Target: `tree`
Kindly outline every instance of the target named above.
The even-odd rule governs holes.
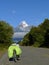
[[[49,29],[47,29],[45,34],[44,39],[45,39],[43,43],[40,47],[45,47],[49,48]]]
[[[49,30],[49,19],[45,19],[44,22],[39,25],[39,26],[42,30],[44,33],[45,33],[48,28]]]
[[[43,23],[38,26],[42,29],[40,30],[44,32],[42,33],[44,37],[44,40],[43,45],[42,43],[40,47],[49,47],[49,19],[45,19]]]
[[[22,45],[28,46],[29,44],[29,40],[28,36],[29,38],[29,33],[25,35],[22,42]]]
[[[31,44],[33,44],[33,46],[37,46],[38,48],[42,43],[43,45],[44,38],[42,32],[42,31],[39,27],[35,27],[31,29],[30,32],[31,35],[33,39],[32,41],[35,41]]]
[[[13,29],[13,27],[9,25],[9,24],[4,21],[0,21],[0,44],[3,44],[7,45],[11,43],[12,41]]]
[[[29,33],[25,35],[23,40],[23,44],[28,45],[32,45],[36,47],[48,47],[49,49],[49,19],[45,19],[43,23],[42,22],[39,26],[35,27],[32,27]]]

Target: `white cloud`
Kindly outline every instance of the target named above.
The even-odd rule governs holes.
[[[29,32],[17,32],[15,33],[14,33],[13,37],[19,38],[22,37],[22,38]]]

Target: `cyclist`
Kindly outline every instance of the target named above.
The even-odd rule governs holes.
[[[15,44],[10,45],[8,49],[8,56],[10,61],[14,60],[14,55],[13,57],[14,50],[15,52],[17,61],[18,60],[20,59],[20,54],[21,56],[22,51],[19,45],[20,44],[13,43]]]

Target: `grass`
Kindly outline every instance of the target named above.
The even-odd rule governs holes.
[[[2,57],[5,52],[6,52],[8,47],[3,45],[0,45],[0,59]]]
[[[8,50],[4,48],[4,49],[1,50],[0,48],[0,59],[3,55],[3,54]]]

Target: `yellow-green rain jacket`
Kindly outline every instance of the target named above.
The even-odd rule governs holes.
[[[13,50],[16,50],[16,55],[21,55],[22,51],[20,47],[15,45],[11,45],[8,49],[8,57],[11,58],[13,57]]]

